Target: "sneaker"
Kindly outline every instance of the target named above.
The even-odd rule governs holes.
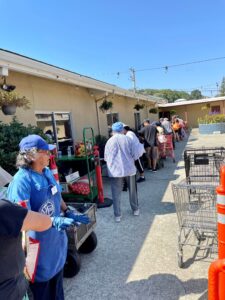
[[[119,217],[115,217],[115,222],[118,223],[121,221],[121,216],[117,216]]]
[[[140,210],[138,209],[134,211],[133,212],[134,217],[135,216],[139,216],[140,214]]]
[[[145,177],[138,177],[140,178],[136,181],[137,183],[145,181]]]
[[[151,170],[155,173],[157,172],[157,169],[155,169]]]

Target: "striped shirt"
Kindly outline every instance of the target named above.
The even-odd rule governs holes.
[[[132,144],[130,140],[123,134],[119,133],[115,133],[107,142],[105,147],[104,160],[106,161],[107,165],[108,173],[109,177],[120,177],[131,176],[136,174],[136,168],[134,164],[134,160],[138,159],[138,153],[136,153],[135,149]]]

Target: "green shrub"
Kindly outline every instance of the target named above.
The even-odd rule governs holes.
[[[0,121],[0,166],[10,173],[12,175],[14,175],[17,170],[16,169],[15,165],[16,161],[16,157],[18,153],[19,149],[19,144],[22,138],[30,134],[37,134],[41,136],[46,139],[46,137],[43,132],[42,130],[35,126],[30,125],[26,126],[21,123],[14,117],[11,123],[7,124],[4,123]]]
[[[223,114],[207,114],[203,117],[198,118],[198,124],[206,124],[221,123],[225,122],[225,115]]]

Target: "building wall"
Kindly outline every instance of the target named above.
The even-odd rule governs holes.
[[[177,115],[179,115],[182,119],[187,121],[189,126],[193,128],[197,128],[198,126],[198,118],[200,118],[204,116],[210,111],[212,106],[220,106],[220,110],[224,115],[225,111],[225,107],[224,103],[225,101],[216,101],[209,103],[211,102],[197,104],[187,105],[177,106],[165,108],[161,109],[161,111],[168,111],[175,110]],[[209,104],[210,108],[209,106],[208,110],[202,110],[202,107],[205,106],[207,105],[205,104]]]
[[[6,79],[8,83],[16,85],[16,92],[26,96],[31,102],[31,107],[28,111],[21,108],[17,108],[16,117],[25,124],[31,124],[36,125],[35,112],[40,111],[46,112],[59,111],[71,112],[72,129],[74,138],[79,139],[82,137],[82,129],[86,126],[92,126],[95,132],[97,132],[97,124],[95,102],[86,89],[82,88],[77,88],[71,85],[46,79],[13,72],[10,72],[10,76]],[[0,119],[4,122],[8,122],[13,118],[10,116],[6,116],[0,111]]]
[[[95,97],[91,96],[87,88],[77,87],[68,84],[24,74],[10,71],[9,77],[7,77],[7,83],[10,84],[16,85],[16,92],[27,97],[31,103],[31,107],[28,111],[21,108],[17,108],[16,115],[19,121],[23,122],[25,125],[29,124],[36,125],[35,112],[49,112],[56,111],[71,112],[72,130],[74,140],[82,140],[82,132],[84,127],[93,127],[95,134],[98,134],[98,126],[96,106]],[[112,112],[119,112],[119,120],[134,127],[134,114],[135,110],[133,108],[136,102],[135,99],[114,95],[111,99],[113,103],[113,107]],[[107,136],[108,132],[106,114],[98,110],[99,116],[100,133]],[[142,110],[140,110],[141,121],[148,116],[148,111],[153,104],[146,102],[147,106]],[[12,116],[5,116],[0,109],[0,120],[7,123],[12,120]],[[97,107],[103,102],[98,100]],[[144,103],[141,100],[140,103]]]
[[[113,102],[113,106],[112,110],[111,110],[106,113],[118,113],[119,117],[119,121],[120,121],[128,125],[132,128],[135,128],[135,119],[134,114],[138,112],[132,107],[138,102],[134,99],[132,99],[127,97],[119,96],[115,96],[108,99]],[[102,112],[99,109],[99,118],[101,126],[100,127],[101,134],[107,136],[108,134],[107,118],[107,114]],[[147,106],[145,105],[144,109],[139,110],[141,123],[145,118],[149,117],[148,116],[148,111],[150,106],[152,107],[150,103],[147,103]],[[146,104],[145,102],[139,101],[140,104]],[[101,101],[99,101],[98,106],[99,107],[101,103]]]

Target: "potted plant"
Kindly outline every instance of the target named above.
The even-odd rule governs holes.
[[[151,108],[149,111],[149,113],[153,114],[157,114],[158,112],[157,108]]]
[[[170,110],[170,115],[175,115],[176,114],[176,110]]]
[[[144,104],[135,103],[137,104],[134,105],[134,109],[138,111],[144,108]]]
[[[17,106],[18,107],[22,107],[25,109],[29,109],[30,107],[30,102],[25,96],[21,96],[17,93],[12,91],[11,92],[5,91],[0,91],[0,106],[2,110],[5,115],[11,115],[15,114]]]
[[[106,100],[108,99],[104,99],[104,100],[99,107],[99,109],[103,112],[105,112],[109,110],[110,108],[111,110],[113,106],[113,102],[111,101]]]

